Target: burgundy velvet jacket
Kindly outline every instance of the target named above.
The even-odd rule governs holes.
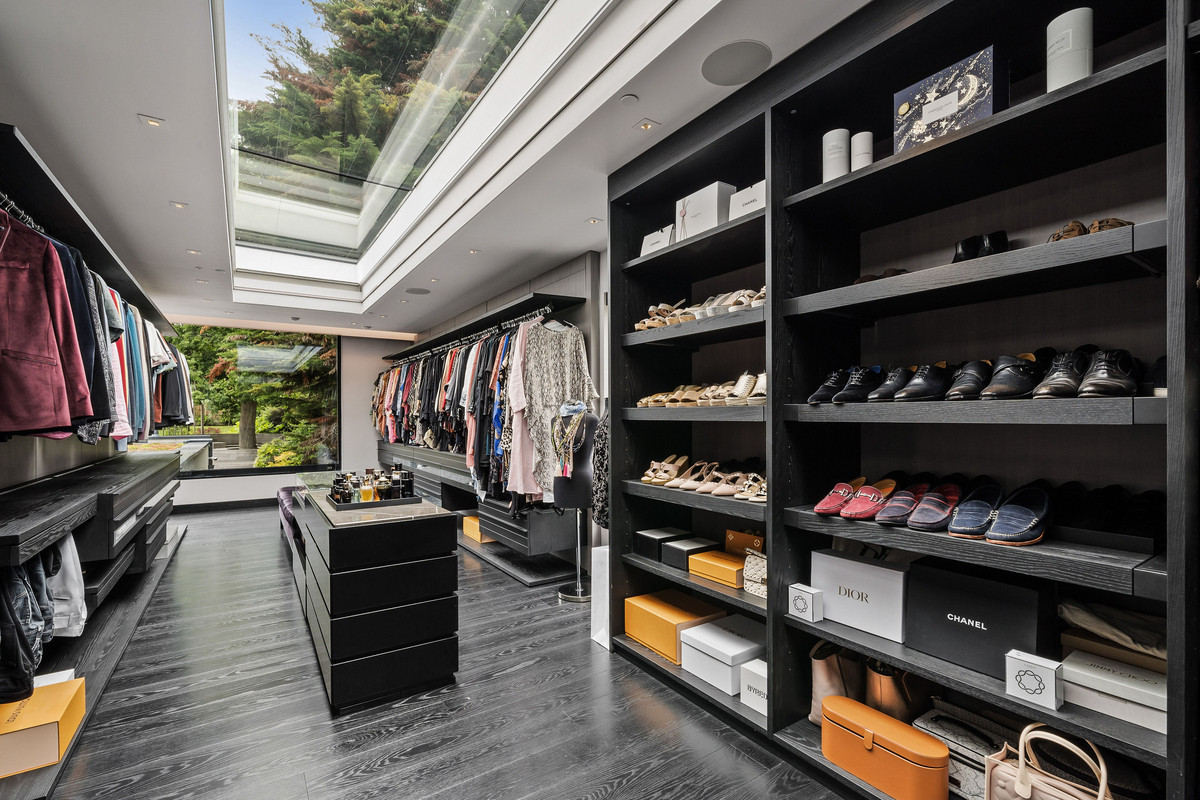
[[[92,416],[92,407],[61,264],[55,249],[48,240],[0,211],[0,340],[0,432],[16,432],[52,428],[70,427],[72,420]]]

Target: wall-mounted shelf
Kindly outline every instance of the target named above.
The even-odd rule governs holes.
[[[835,405],[826,403],[818,405],[788,404],[783,407],[784,421],[806,423],[970,424],[1039,425],[1106,425],[1165,424],[1168,398],[1138,397],[1134,398],[1083,398],[863,403]]]
[[[712,407],[648,408],[621,408],[621,418],[630,421],[653,422],[734,422],[760,423],[765,421],[765,406],[710,406]]]
[[[653,345],[664,345],[682,347],[691,347],[758,337],[765,333],[766,306],[731,312],[663,327],[626,333],[621,336],[621,346],[626,347]]]
[[[726,586],[716,582],[635,554],[626,554],[621,557],[625,563],[638,569],[666,579],[678,585],[735,607],[741,611],[765,620],[767,601],[744,590]]]
[[[646,484],[633,480],[626,480],[621,482],[622,491],[627,494],[672,504],[679,505],[744,519],[761,522],[765,520],[766,512],[766,504],[728,497],[715,497],[710,494],[699,494],[694,491],[685,491]]]
[[[732,271],[764,260],[765,227],[766,211],[762,209],[676,243],[655,252],[624,262],[622,269],[628,271],[651,269],[688,277],[693,281]]]
[[[785,620],[787,625],[816,637],[845,646],[865,655],[905,669],[946,687],[986,701],[1014,713],[1044,721],[1067,733],[1084,737],[1095,743],[1161,768],[1166,765],[1166,737],[1126,721],[1075,706],[1065,706],[1057,712],[1027,703],[1007,694],[1003,680],[970,670],[953,663],[874,635],[828,620],[817,623],[811,623],[786,615]]]
[[[12,125],[0,124],[0,188],[39,224],[44,227],[48,235],[80,251],[89,268],[102,276],[107,284],[138,309],[144,319],[154,324],[163,335],[174,335],[174,329],[137,280],[96,229],[38,155],[32,144]]]

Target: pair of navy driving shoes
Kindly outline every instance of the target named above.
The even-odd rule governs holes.
[[[1036,544],[1043,539],[1051,517],[1051,503],[1048,483],[1037,481],[1016,490],[1006,498],[1003,489],[995,484],[980,486],[972,492],[952,511],[948,529],[950,535],[959,538],[984,539],[992,543],[1011,546],[1024,546]]]

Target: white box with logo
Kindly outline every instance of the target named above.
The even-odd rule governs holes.
[[[740,690],[740,666],[751,659],[760,658],[765,652],[766,630],[763,624],[742,616],[735,615],[680,631],[680,638],[682,645],[682,666],[684,670],[698,677],[729,695],[737,695]]]
[[[1011,650],[1006,655],[1006,694],[1052,710],[1058,710],[1063,702],[1063,670],[1060,662],[1017,650]]]
[[[640,253],[640,256],[645,256],[669,246],[674,243],[675,239],[674,233],[675,227],[673,223],[644,237]]]
[[[1108,694],[1118,696],[1133,702],[1163,711],[1167,711],[1167,680],[1166,676],[1153,671],[1100,656],[1076,650],[1063,660],[1062,664],[1064,680]]]
[[[810,622],[819,622],[824,619],[823,608],[823,591],[798,583],[789,586],[788,594],[789,596],[788,615]]]
[[[765,207],[766,203],[766,181],[763,180],[747,188],[736,192],[730,198],[729,205],[728,220],[733,220],[748,215]]]
[[[736,190],[735,186],[718,181],[677,201],[675,216],[675,241],[679,242],[727,222],[729,218],[729,200]]]
[[[823,592],[822,605],[825,618],[900,643],[904,643],[905,627],[905,596],[909,565],[865,558],[831,550],[812,552],[811,585]]]
[[[741,679],[740,701],[745,705],[763,715],[767,715],[768,711],[767,664],[762,659],[755,659],[740,665]]]

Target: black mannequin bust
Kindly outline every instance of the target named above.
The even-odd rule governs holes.
[[[552,422],[552,435],[560,465],[556,472],[552,488],[555,507],[565,509],[583,509],[592,507],[593,487],[593,469],[592,462],[595,436],[599,421],[597,416],[587,411],[583,403],[579,401],[570,401],[561,407],[558,418]],[[564,459],[569,460],[570,470],[566,475],[561,463]],[[569,441],[562,441],[568,433],[572,433]],[[572,422],[576,428],[571,432]]]

